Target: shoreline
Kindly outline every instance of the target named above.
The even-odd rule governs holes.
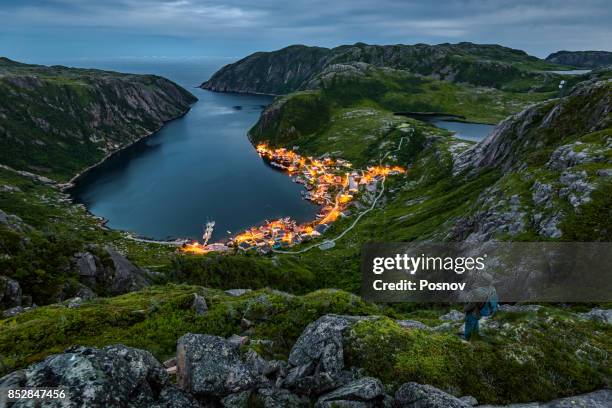
[[[131,232],[123,230],[111,228],[105,224],[109,221],[103,217],[93,214],[88,207],[88,206],[75,200],[70,191],[76,186],[78,182],[90,172],[114,156],[122,152],[140,142],[150,137],[161,130],[165,125],[177,119],[184,117],[191,110],[193,105],[199,101],[197,101],[192,104],[182,113],[173,118],[163,122],[157,129],[142,136],[130,143],[106,155],[100,160],[84,169],[79,172],[66,183],[57,183],[56,185],[59,189],[61,193],[66,194],[68,199],[75,205],[80,205],[88,215],[99,221],[100,227],[107,230],[111,230],[119,232],[127,239],[138,242],[143,242],[167,246],[178,246],[174,243],[170,243],[173,241],[151,239],[144,237],[136,237]],[[176,238],[176,241],[183,240],[186,238]]]
[[[107,154],[97,162],[83,169],[65,183],[57,183],[61,191],[70,195],[69,191],[75,187],[79,180],[86,176],[91,171],[105,162],[115,155],[119,154],[134,145],[148,138],[158,132],[167,124],[177,119],[184,117],[192,109],[193,103],[183,113],[162,123],[158,128],[140,137],[126,145],[118,149]]]

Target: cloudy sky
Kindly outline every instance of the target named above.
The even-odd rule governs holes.
[[[397,0],[256,0],[252,1],[240,0],[221,1],[215,0],[0,0],[0,55],[27,61],[52,58],[72,58],[154,56],[180,57],[187,56],[242,56],[258,50],[272,50],[296,43],[329,47],[358,41],[381,44],[396,43],[434,43],[468,41],[483,43],[496,43],[520,49],[541,57],[559,49],[580,50],[587,49],[612,50],[612,8],[609,0]]]

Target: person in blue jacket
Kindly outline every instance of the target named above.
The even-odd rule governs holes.
[[[486,274],[481,278],[481,283],[485,284],[476,288],[469,292],[469,297],[471,301],[464,306],[465,319],[464,334],[464,339],[469,340],[473,334],[479,332],[479,322],[481,318],[491,316],[497,311],[498,305],[498,298],[496,290],[492,285],[492,279],[490,275]]]

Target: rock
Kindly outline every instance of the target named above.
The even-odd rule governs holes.
[[[239,347],[246,344],[250,341],[248,336],[241,336],[234,334],[228,338],[227,339],[228,342],[235,348],[241,348]]]
[[[541,214],[534,215],[534,223],[536,227],[539,234],[551,238],[558,238],[562,236],[562,232],[559,227],[562,216],[561,212],[556,212],[550,216],[543,219]]]
[[[6,309],[11,308],[17,306],[22,306],[22,291],[19,283],[16,281],[6,276],[0,275],[0,309]]]
[[[541,183],[537,180],[532,187],[532,199],[535,205],[539,205],[546,204],[550,204],[551,197],[552,191],[552,186],[549,184]]]
[[[287,390],[283,389],[269,387],[271,388],[262,388],[257,391],[257,398],[263,408],[291,408],[308,407],[308,401],[303,399]]]
[[[84,252],[75,254],[75,262],[78,270],[79,276],[86,278],[95,279],[96,275],[97,277],[98,267],[96,261],[96,257],[92,254],[88,252]]]
[[[567,198],[574,208],[578,206],[591,201],[590,195],[595,188],[594,184],[589,184],[586,171],[576,171],[566,170],[561,174],[559,182],[567,186],[559,190],[559,197]]]
[[[317,408],[348,407],[371,407],[382,406],[382,402],[384,398],[384,387],[381,381],[375,378],[369,377],[364,377],[343,386],[319,398],[315,406]],[[359,404],[349,405],[355,402]]]
[[[455,330],[455,324],[450,322],[446,322],[431,328],[432,331],[437,332],[444,332],[451,331]]]
[[[410,382],[402,385],[395,393],[395,407],[400,408],[470,408],[469,404],[447,393],[432,386]]]
[[[79,297],[75,297],[71,299],[69,299],[68,304],[68,308],[77,308],[81,306],[84,300]]]
[[[314,372],[315,364],[312,362],[310,362],[305,364],[298,366],[290,368],[287,373],[286,377],[284,381],[285,385],[290,387],[297,383],[297,381],[307,376],[308,376]]]
[[[67,390],[69,397],[64,407],[113,407],[128,406],[136,408],[145,408],[158,406],[173,407],[169,402],[178,398],[178,394],[173,390],[163,367],[149,352],[118,345],[101,348],[75,347],[68,349],[63,353],[50,356],[43,361],[27,368],[25,376],[4,377],[0,383],[13,382],[18,381],[20,387],[46,387],[55,388],[62,387]],[[13,407],[30,406],[28,401],[14,403]],[[181,394],[182,402],[190,401],[189,397]],[[183,404],[179,406],[198,407],[193,404]]]
[[[181,390],[174,386],[168,386],[161,390],[158,400],[158,402],[152,405],[151,404],[151,408],[201,408],[201,405],[189,394]]]
[[[252,388],[255,384],[255,377],[247,365],[241,361],[236,351],[228,341],[220,337],[208,335],[188,333],[180,338],[177,345],[177,383],[180,388],[193,394],[197,397],[221,397]]]
[[[251,289],[228,289],[230,290],[226,290],[225,293],[230,296],[238,297],[243,295],[252,291]]]
[[[275,375],[280,378],[286,377],[287,373],[287,362],[280,360],[269,360],[264,375],[269,376]]]
[[[97,297],[93,290],[86,286],[82,285],[78,290],[75,295],[75,297],[79,297],[83,300],[91,300],[96,298]]]
[[[221,400],[221,405],[225,408],[249,408],[250,404],[250,399],[252,392],[249,390],[244,391],[228,395]]]
[[[291,350],[288,361],[291,367],[284,381],[284,385],[301,393],[315,396],[344,384],[352,379],[343,374],[344,367],[343,332],[349,328],[351,324],[362,318],[352,316],[324,315],[306,327]]]
[[[351,373],[347,371],[345,371],[339,374],[333,374],[326,372],[317,372],[297,379],[291,383],[287,382],[283,383],[300,395],[307,395],[313,397],[317,397],[324,393],[335,389],[352,381],[353,377]]]
[[[468,395],[469,396],[463,396],[459,398],[461,401],[470,406],[474,406],[478,405],[478,402],[476,398]]]
[[[595,173],[600,177],[612,177],[612,169],[600,169]]]
[[[312,362],[317,363],[325,355],[327,360],[326,365],[336,370],[343,369],[343,360],[342,345],[343,331],[349,327],[351,322],[347,317],[336,315],[325,315],[308,325],[304,330],[292,348],[288,360],[291,365],[296,366],[301,366]]]
[[[21,307],[23,306],[17,306],[7,309],[2,312],[2,316],[5,318],[13,317],[26,311],[28,309]]]
[[[532,403],[524,403],[512,404],[504,406],[481,405],[477,408],[608,408],[612,406],[612,390],[608,389],[604,389],[585,394],[559,399],[543,403],[534,402]]]
[[[150,285],[150,282],[146,272],[141,269],[136,267],[123,256],[113,249],[109,247],[106,249],[114,265],[114,273],[110,285],[109,290],[112,295],[117,295],[142,289],[145,287]]]
[[[407,329],[418,329],[427,330],[431,329],[428,326],[421,322],[414,320],[396,320],[395,322],[401,327]]]
[[[166,368],[176,367],[177,363],[176,357],[173,357],[163,362],[163,366]]]
[[[251,349],[246,351],[243,357],[244,361],[249,367],[251,371],[256,374],[261,376],[265,376],[268,369],[268,362],[255,351]]]
[[[540,310],[542,306],[538,305],[519,305],[501,304],[503,305],[499,305],[498,310],[501,312],[508,312],[512,313],[521,312],[536,312]]]
[[[608,324],[612,324],[612,309],[605,309],[595,308],[590,311],[586,313],[580,313],[579,316],[586,319],[598,321],[603,322]]]
[[[195,293],[193,295],[194,299],[192,304],[191,307],[194,311],[196,315],[197,316],[201,316],[205,314],[207,312],[208,308],[205,298]]]
[[[552,153],[548,162],[546,165],[549,169],[558,170],[562,170],[586,163],[602,162],[604,159],[603,155],[594,154],[586,149],[580,149],[582,142],[578,141],[571,144],[560,146]]]
[[[447,314],[440,316],[439,320],[447,321],[451,321],[455,322],[464,320],[465,316],[465,314],[456,310],[452,310],[447,313]]]

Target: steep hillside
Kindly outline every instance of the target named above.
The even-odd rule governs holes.
[[[367,161],[368,157],[355,148],[362,144],[354,140],[365,136],[372,137],[370,144],[374,145],[381,142],[380,138],[388,124],[400,120],[392,113],[410,111],[444,112],[462,116],[469,120],[479,122],[496,123],[507,116],[520,110],[530,103],[557,96],[558,92],[540,92],[522,93],[506,92],[492,88],[438,80],[413,74],[406,71],[377,67],[364,63],[349,63],[333,66],[332,70],[327,69],[310,80],[306,86],[308,90],[295,92],[278,98],[264,110],[259,121],[250,132],[253,142],[266,142],[276,145],[307,146],[313,153],[320,154],[337,150],[339,155],[359,163]],[[350,114],[350,110],[358,110],[361,114]]]
[[[169,80],[154,75],[135,75],[87,69],[78,69],[55,66],[51,67],[22,64],[0,57],[0,163],[19,170],[29,171],[63,181],[71,178],[78,172],[100,160],[105,156],[159,129],[163,123],[184,114],[196,98],[187,91]]]
[[[603,67],[612,66],[612,52],[606,51],[559,51],[549,55],[545,60],[551,63],[558,64],[580,68],[590,69]]]
[[[484,45],[468,43],[429,45],[425,44],[407,45],[369,45],[357,42],[357,44],[340,46],[332,49],[296,45],[272,52],[258,52],[223,68],[202,84],[202,88],[216,91],[254,93],[283,94],[302,89],[317,75],[325,69],[342,69],[342,65],[355,62],[362,62],[378,67],[392,68],[455,82],[467,82],[475,85],[524,90],[534,87],[541,87],[540,82],[545,79],[546,75],[534,71],[558,69],[560,67],[528,55],[522,51],[495,45]]]

